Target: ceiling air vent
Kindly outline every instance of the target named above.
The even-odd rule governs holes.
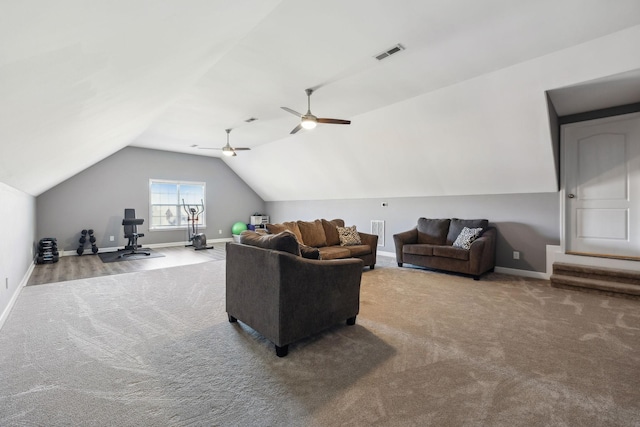
[[[392,55],[405,49],[401,44],[398,44],[374,57],[378,60],[382,60]]]

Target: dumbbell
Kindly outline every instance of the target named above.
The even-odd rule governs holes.
[[[93,229],[89,229],[88,231],[89,237],[90,235],[89,240],[92,246],[92,248],[91,249],[93,254],[96,254],[98,251],[98,249],[95,243],[96,243],[96,238],[94,235],[94,231]]]

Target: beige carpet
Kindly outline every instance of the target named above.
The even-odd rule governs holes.
[[[640,426],[640,301],[551,288],[548,283],[492,273],[478,282],[468,278],[408,268],[380,267],[363,273],[360,314],[356,326],[338,326],[318,336],[291,345],[287,358],[276,358],[272,345],[240,323],[229,324],[224,311],[224,262],[215,261],[194,265],[73,281],[24,288],[0,335],[0,425],[223,426],[365,426],[374,425],[397,426],[539,426]]]

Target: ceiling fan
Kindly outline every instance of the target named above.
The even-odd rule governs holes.
[[[315,128],[318,123],[333,124],[349,124],[352,122],[348,120],[325,118],[319,118],[313,115],[310,110],[310,97],[313,92],[313,89],[305,89],[308,99],[308,110],[306,114],[301,114],[287,107],[280,107],[284,110],[301,118],[301,123],[296,126],[289,134],[294,134],[302,128],[309,129]]]
[[[250,148],[242,147],[235,147],[230,146],[229,139],[229,135],[232,129],[225,129],[225,130],[227,134],[227,141],[226,145],[221,148],[203,147],[197,147],[201,149],[205,149],[222,150],[223,155],[231,157],[232,156],[237,156],[236,151],[242,151],[251,150]]]

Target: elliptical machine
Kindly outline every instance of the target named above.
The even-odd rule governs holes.
[[[186,247],[193,246],[195,250],[213,249],[213,246],[207,246],[207,239],[205,233],[198,233],[198,228],[197,224],[199,220],[199,215],[204,214],[204,204],[202,199],[200,205],[186,205],[183,198],[183,208],[188,217],[187,221],[191,224],[191,230],[187,227],[189,234],[189,241],[191,244],[184,246]]]

